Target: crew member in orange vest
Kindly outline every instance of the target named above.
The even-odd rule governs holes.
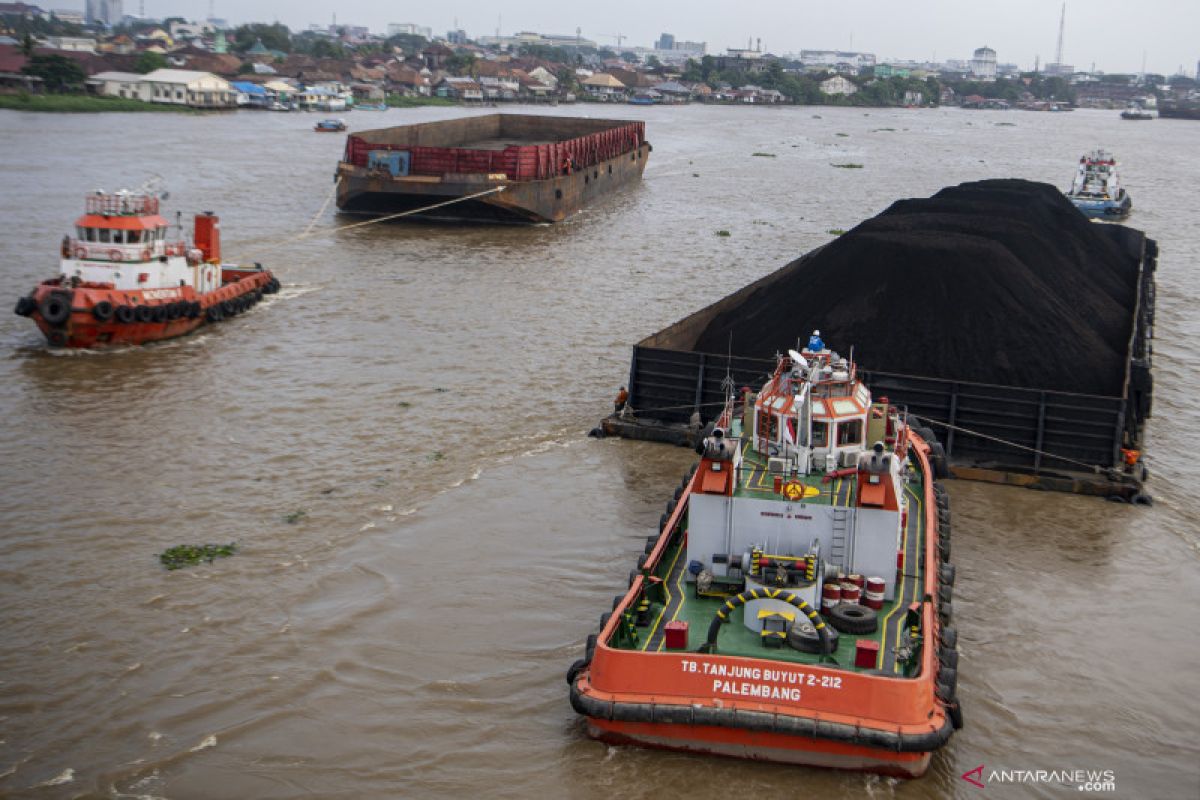
[[[614,402],[614,413],[620,413],[627,402],[629,398],[629,393],[625,386],[621,386]]]

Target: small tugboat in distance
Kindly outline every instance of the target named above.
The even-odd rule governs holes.
[[[341,119],[331,119],[320,120],[314,126],[314,132],[321,132],[332,133],[339,132],[344,132],[347,128],[345,121]]]
[[[265,295],[277,292],[281,285],[271,272],[258,266],[247,268],[221,263],[219,218],[208,211],[195,215],[193,243],[185,241],[180,230],[170,237],[168,221],[159,214],[159,196],[153,181],[135,192],[97,193],[85,196],[85,214],[76,221],[75,235],[63,238],[59,276],[40,283],[31,293],[18,299],[14,312],[34,320],[51,345],[73,348],[91,348],[125,344],[137,345],[184,335],[207,323],[216,323],[249,309]]]
[[[567,676],[573,709],[587,718],[589,735],[602,741],[917,778],[963,721],[957,698],[957,632],[951,627],[954,568],[949,563],[949,500],[934,475],[944,475],[945,455],[931,434],[885,398],[872,399],[853,362],[828,350],[815,332],[806,350],[779,357],[775,372],[757,395],[745,388],[738,404],[732,397],[701,447],[702,458],[669,502],[657,536],[651,537],[623,596],[619,596]]]
[[[1120,184],[1115,156],[1102,149],[1097,149],[1081,157],[1071,189],[1065,194],[1081,212],[1090,217],[1110,218],[1127,216],[1132,210],[1131,198]]]
[[[1120,115],[1123,120],[1142,121],[1155,119],[1155,114],[1144,106],[1136,102],[1130,102]]]

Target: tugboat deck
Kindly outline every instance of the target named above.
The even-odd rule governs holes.
[[[875,633],[862,635],[840,633],[837,646],[823,662],[819,655],[802,652],[786,645],[778,648],[763,647],[759,636],[743,624],[744,605],[731,613],[729,623],[723,626],[720,641],[720,654],[795,663],[835,665],[854,670],[874,669],[905,678],[904,665],[896,659],[896,650],[906,639],[906,607],[919,600],[923,577],[920,554],[925,542],[923,486],[919,479],[920,471],[915,469],[912,481],[904,488],[910,508],[903,543],[905,569],[894,600],[886,602],[878,612],[879,626]],[[665,652],[665,624],[674,621],[687,621],[691,635],[689,648],[694,650],[717,612],[725,604],[725,598],[697,596],[694,585],[686,581],[687,558],[684,539],[676,538],[653,575],[663,580],[666,603],[652,606],[652,623],[639,636],[637,644],[613,642],[614,646],[649,652]],[[773,490],[771,477],[751,450],[746,456],[735,496],[779,497]],[[848,505],[854,490],[855,479],[836,479],[822,486],[820,476],[804,478],[805,485],[818,489],[820,493],[804,498],[804,504]],[[858,639],[874,640],[880,644],[878,662],[872,667],[855,668],[855,650]]]

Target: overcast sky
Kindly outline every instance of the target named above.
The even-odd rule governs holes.
[[[389,22],[409,22],[429,27],[442,35],[456,23],[471,36],[520,31],[573,34],[578,26],[585,38],[615,46],[617,33],[626,36],[624,44],[650,46],[664,30],[682,40],[707,41],[709,54],[746,45],[748,40],[761,38],[763,50],[778,54],[806,49],[852,49],[875,53],[880,59],[969,59],[974,49],[985,45],[997,50],[997,60],[1031,70],[1037,55],[1043,64],[1054,60],[1061,7],[1059,0],[818,0],[774,0],[738,3],[712,0],[595,0],[586,3],[543,0],[446,0],[436,3],[383,2],[368,0],[213,0],[214,14],[233,23],[280,21],[297,30],[311,23],[329,24],[336,10],[338,23],[362,25],[382,34]],[[1063,60],[1079,69],[1095,68],[1108,72],[1139,72],[1145,51],[1146,70],[1171,75],[1181,68],[1193,77],[1200,57],[1200,0],[1069,0],[1067,7]],[[206,17],[210,8],[208,0],[144,0],[146,15]],[[137,13],[139,0],[124,0],[126,13]]]

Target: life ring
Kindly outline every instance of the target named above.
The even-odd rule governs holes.
[[[77,246],[74,250],[74,254],[76,259],[82,259],[86,258],[87,254],[87,249],[82,246]]]
[[[152,251],[149,249],[144,249],[141,255],[142,261],[149,261],[152,256]]]
[[[111,261],[123,261],[123,255],[121,251],[116,249],[111,249],[108,254]]]

